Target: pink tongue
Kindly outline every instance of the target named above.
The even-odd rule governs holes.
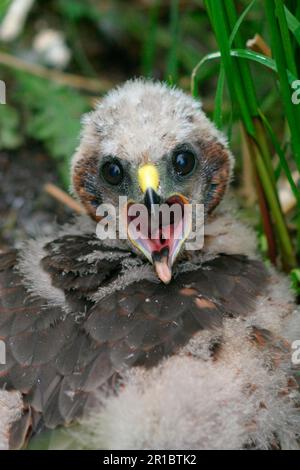
[[[163,283],[168,284],[171,280],[172,274],[170,269],[168,265],[168,257],[164,257],[159,261],[154,262],[154,266],[156,271],[156,273],[159,278]]]

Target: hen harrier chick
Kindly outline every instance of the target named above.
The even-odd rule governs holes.
[[[297,314],[285,279],[265,268],[255,251],[255,239],[251,231],[236,219],[233,208],[220,203],[231,179],[233,158],[222,135],[205,116],[198,102],[180,91],[160,83],[135,79],[114,90],[101,100],[96,109],[84,118],[80,144],[73,159],[72,168],[73,188],[90,216],[80,218],[72,224],[58,229],[54,239],[39,238],[25,243],[22,249],[0,255],[0,336],[6,347],[6,363],[0,366],[0,414],[4,412],[5,400],[16,397],[18,406],[2,426],[12,448],[22,447],[30,437],[45,428],[55,428],[83,419],[81,439],[88,436],[87,446],[99,448],[296,448],[299,429],[298,390],[291,366],[290,340],[297,339]],[[161,236],[164,224],[158,223],[158,237],[153,237],[148,228],[146,237],[134,237],[128,227],[128,237],[100,240],[96,234],[96,224],[101,218],[96,208],[109,203],[118,208],[119,196],[126,197],[125,214],[127,222],[135,222],[129,211],[134,203],[147,210],[147,219],[162,204],[177,204],[181,209],[179,218],[170,221],[168,238]],[[183,212],[188,204],[204,204],[205,224],[205,244],[197,251],[187,251],[188,234],[197,226],[195,211],[186,219]],[[178,227],[182,230],[181,238],[176,237]]]

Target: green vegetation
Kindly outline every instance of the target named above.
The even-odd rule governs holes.
[[[41,25],[63,31],[71,54],[71,60],[65,72],[83,77],[83,85],[61,85],[60,80],[48,79],[14,65],[4,63],[0,56],[0,77],[8,83],[8,105],[0,108],[0,149],[16,149],[38,141],[53,158],[63,185],[68,186],[68,163],[77,143],[80,115],[91,107],[97,94],[84,80],[99,80],[104,85],[98,88],[103,91],[128,78],[141,75],[163,79],[180,86],[203,100],[203,108],[227,135],[237,159],[235,190],[257,227],[261,248],[269,260],[291,274],[292,284],[299,294],[300,216],[299,172],[300,168],[300,105],[292,101],[300,75],[300,3],[295,0],[188,0],[156,0],[108,1],[52,0],[48,2],[36,2],[20,36],[10,44],[1,44],[2,52],[26,61],[40,62],[31,54],[31,43]],[[265,50],[258,47],[248,48],[245,43],[256,34],[261,35],[266,45]],[[0,19],[10,3],[5,0],[0,0]],[[289,197],[287,207],[281,196],[284,187]]]

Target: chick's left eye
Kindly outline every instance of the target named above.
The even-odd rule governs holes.
[[[102,168],[102,174],[105,180],[109,183],[113,185],[119,185],[123,178],[123,169],[120,163],[118,162],[107,162]]]
[[[189,174],[193,171],[195,164],[195,157],[193,153],[189,151],[181,151],[174,154],[173,159],[173,166],[177,174],[181,176],[185,176]]]

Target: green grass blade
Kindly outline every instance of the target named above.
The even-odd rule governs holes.
[[[232,59],[230,52],[228,26],[225,22],[226,15],[224,9],[225,7],[223,2],[218,2],[218,5],[210,0],[210,6],[214,19],[215,32],[218,44],[221,54],[226,76],[228,86],[231,98],[233,103],[238,103],[241,115],[248,132],[253,136],[255,132],[248,105],[243,88],[239,70],[237,64]]]
[[[230,46],[232,45],[234,40],[237,36],[242,23],[249,12],[252,8],[256,0],[252,0],[249,4],[240,15],[235,24],[230,35],[229,42],[230,40]]]
[[[286,67],[295,75],[297,75],[297,70],[294,58],[294,55],[291,41],[290,34],[287,23],[284,7],[282,0],[275,0],[276,11],[277,19],[278,17],[279,29],[281,34],[282,44],[286,62]]]
[[[223,125],[222,112],[223,96],[225,80],[225,71],[223,66],[221,63],[220,69],[215,98],[214,109],[213,120],[218,129],[222,129]]]
[[[300,114],[300,110],[292,102],[291,96],[292,94],[287,72],[285,52],[281,37],[280,31],[275,14],[273,0],[265,0],[265,9],[270,31],[273,55],[276,62],[283,104],[291,135],[291,143],[295,161],[299,170],[300,170],[300,134],[299,130]]]
[[[266,168],[263,160],[258,151],[256,161],[258,170],[260,177],[273,218],[276,225],[276,230],[278,234],[281,248],[283,256],[283,261],[288,264],[288,268],[295,267],[296,261],[293,252],[293,248],[286,225],[284,219],[279,202],[277,197],[274,197],[274,192],[273,187],[270,180],[268,172]]]
[[[179,28],[179,0],[171,0],[170,11],[170,31],[172,40],[170,49],[167,60],[166,75],[166,80],[171,84],[177,83],[178,77],[178,50]]]
[[[191,92],[192,96],[197,97],[198,95],[198,81],[197,77],[199,71],[205,63],[211,61],[211,60],[220,59],[222,53],[218,52],[213,52],[215,53],[210,53],[204,56],[196,65],[193,69],[192,71],[191,78]]]
[[[1,0],[0,3],[0,20],[4,17],[8,8],[10,3],[11,3],[10,0]]]
[[[257,110],[258,106],[254,84],[251,73],[248,63],[239,61],[241,62],[237,62],[237,67],[239,71],[241,84],[248,106],[251,116],[258,116]],[[251,2],[239,18],[237,14],[235,5],[233,0],[226,0],[224,4],[231,31],[234,31],[236,25],[238,25],[237,29],[232,37],[232,41],[230,43],[230,47],[234,46],[235,47],[240,49],[244,48],[244,42],[240,33],[239,26],[238,24],[240,19],[245,19],[244,18],[255,2]]]
[[[300,23],[298,19],[290,12],[286,6],[284,7],[287,23],[289,28],[292,33],[297,41],[300,46]]]
[[[252,51],[244,49],[233,49],[232,48],[231,53],[232,56],[250,60],[257,62],[278,73],[278,69],[275,60],[257,52]],[[290,70],[286,69],[289,84],[291,84],[297,79],[296,77]]]
[[[150,11],[149,22],[149,26],[147,34],[146,34],[142,52],[142,67],[143,75],[147,77],[153,76],[154,66],[155,60],[156,44],[158,27],[159,19],[159,13],[161,4],[161,0],[155,0],[152,6]]]
[[[278,71],[276,63],[273,59],[266,56],[257,52],[252,51],[244,49],[230,49],[230,55],[237,58],[250,60],[258,63],[272,70],[278,74]],[[203,57],[199,63],[195,67],[192,72],[191,81],[191,87],[192,91],[196,89],[196,78],[200,68],[207,62],[221,58],[221,53],[217,51],[217,52],[210,53]],[[294,76],[288,69],[287,72],[288,80],[290,84],[297,80],[296,76]]]
[[[270,251],[275,247],[275,232],[282,263],[287,270],[295,266],[296,261],[293,247],[282,211],[276,187],[276,182],[271,154],[268,143],[266,126],[261,118],[254,84],[249,65],[249,60],[262,64],[277,73],[282,87],[282,75],[285,75],[284,82],[286,95],[282,98],[285,103],[288,92],[291,99],[291,84],[296,79],[297,73],[293,56],[288,28],[281,0],[270,0],[274,8],[277,2],[277,13],[280,20],[280,25],[276,23],[277,33],[280,38],[280,47],[288,56],[288,62],[278,62],[274,52],[272,59],[256,52],[244,49],[244,41],[240,33],[240,26],[246,14],[255,2],[248,4],[242,18],[238,17],[234,0],[219,1],[213,0],[206,0],[205,3],[208,7],[209,15],[214,31],[220,52],[206,55],[194,68],[191,79],[192,93],[197,94],[197,75],[204,64],[208,61],[221,58],[221,65],[216,97],[217,105],[214,116],[217,125],[221,125],[221,111],[224,82],[223,74],[225,74],[232,105],[237,109],[244,129],[247,142],[255,167],[261,211]],[[278,153],[284,171],[288,174],[290,184],[293,184],[285,156],[277,142],[279,149]],[[276,249],[269,253],[274,263],[276,258]],[[294,184],[293,189],[296,193],[296,189]],[[291,118],[291,113],[287,118]]]
[[[273,145],[278,156],[279,157],[280,165],[285,174],[290,185],[292,191],[297,201],[298,206],[300,210],[300,192],[295,183],[285,157],[285,154],[272,128],[269,122],[263,113],[259,111],[260,116],[264,124],[264,125],[268,132]]]
[[[223,65],[221,64],[220,70],[216,92],[213,119],[217,127],[220,129],[222,128],[222,111],[223,97],[225,81],[225,71]],[[238,33],[242,23],[250,10],[256,1],[257,0],[252,0],[248,6],[244,10],[240,16],[237,20],[233,28],[229,38],[229,43],[231,47],[235,38]]]

